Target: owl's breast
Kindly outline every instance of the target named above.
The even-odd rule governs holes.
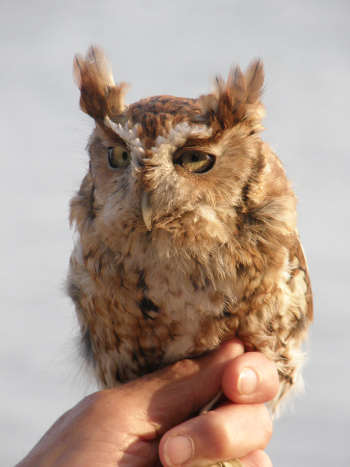
[[[200,248],[199,242],[192,242],[192,247],[188,248],[181,238],[174,241],[173,233],[163,230],[149,232],[145,229],[124,227],[125,234],[114,235],[114,243],[90,255],[85,251],[86,245],[80,245],[73,254],[71,262],[71,281],[77,284],[76,288],[80,290],[79,297],[75,299],[80,323],[87,333],[91,352],[97,362],[99,377],[104,387],[112,387],[118,382],[124,382],[162,367],[183,358],[200,355],[217,347],[222,337],[218,323],[227,312],[227,306],[237,301],[233,274],[229,267],[228,257],[224,257],[224,247]],[[120,237],[117,244],[115,237]],[[183,246],[179,248],[179,240]]]
[[[294,319],[296,307],[288,311],[290,301],[287,290],[289,253],[284,245],[277,246],[271,237],[271,255],[266,254],[268,243],[264,242],[264,252],[260,251],[259,242],[252,237],[253,225],[246,239],[237,235],[236,214],[234,208],[215,212],[208,207],[199,206],[193,213],[184,215],[179,222],[159,219],[157,225],[148,231],[139,214],[114,216],[104,216],[99,224],[95,222],[95,231],[84,237],[72,257],[71,266],[71,281],[79,292],[72,296],[75,301],[82,332],[86,339],[103,387],[112,387],[119,382],[125,382],[184,358],[201,355],[218,347],[223,340],[236,334],[256,346],[274,348],[276,330],[283,327],[286,339],[290,333],[289,318],[283,322],[276,316],[279,312]]]
[[[163,366],[188,356],[199,355],[217,346],[219,342],[215,326],[207,324],[216,321],[225,314],[228,302],[232,303],[236,301],[233,275],[228,271],[220,277],[215,269],[215,260],[210,264],[209,256],[214,255],[218,260],[219,252],[213,251],[204,258],[200,255],[190,255],[188,251],[174,248],[162,238],[154,242],[133,258],[125,258],[123,265],[123,288],[118,291],[122,300],[128,300],[128,309],[134,311],[130,321],[137,322],[139,328],[138,343],[149,356],[148,361],[155,359],[155,367]]]

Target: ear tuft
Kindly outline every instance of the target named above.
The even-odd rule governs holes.
[[[252,62],[245,73],[243,74],[240,67],[232,67],[229,74],[227,82],[219,75],[213,82],[213,93],[202,96],[197,101],[203,112],[203,120],[208,124],[213,125],[215,121],[223,129],[230,128],[243,121],[248,122],[254,132],[260,132],[263,128],[261,121],[265,114],[264,107],[260,100],[263,90],[264,74],[263,63],[259,60]]]
[[[124,109],[124,97],[129,86],[126,82],[115,85],[112,74],[111,67],[105,54],[99,47],[91,46],[88,51],[85,58],[80,55],[76,55],[73,64],[73,74],[74,80],[81,92],[80,103],[81,109],[96,120],[102,120],[107,116],[116,122]]]
[[[254,104],[258,102],[261,97],[263,92],[264,74],[264,69],[262,61],[258,59],[258,60],[252,62],[247,69],[244,76],[247,88],[247,104]]]

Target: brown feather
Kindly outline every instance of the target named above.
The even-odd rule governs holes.
[[[239,67],[232,67],[226,84],[221,75],[216,78],[213,85],[214,87],[212,94],[202,96],[198,99],[198,103],[202,109],[204,114],[203,121],[211,125],[218,124],[222,130],[232,127],[238,123],[245,121],[250,125],[251,131],[258,132],[262,131],[261,121],[264,116],[264,108],[260,101],[264,77],[263,65],[261,61],[257,60],[250,65],[244,75]]]
[[[98,381],[104,389],[131,380],[183,358],[198,356],[215,349],[225,340],[237,335],[244,340],[247,350],[260,350],[276,364],[280,377],[280,390],[272,404],[273,410],[297,382],[303,358],[301,346],[313,317],[311,285],[305,258],[297,232],[297,200],[280,160],[258,134],[264,113],[261,97],[264,75],[262,62],[254,61],[243,75],[239,67],[232,68],[226,81],[218,75],[211,93],[196,99],[157,96],[144,99],[124,109],[123,100],[126,85],[115,86],[106,56],[99,49],[91,48],[85,59],[78,55],[75,60],[74,76],[81,93],[81,108],[96,120],[96,128],[89,141],[90,165],[80,189],[71,202],[71,222],[76,224],[78,239],[71,257],[67,291],[74,301],[88,360],[93,362]],[[209,163],[207,172],[193,173],[181,164],[182,157],[202,155]],[[127,161],[118,168],[109,162],[109,147],[122,147]]]
[[[107,116],[116,122],[124,109],[124,97],[129,84],[122,82],[115,86],[111,68],[108,62],[108,58],[100,48],[96,47],[91,47],[88,51],[85,59],[80,55],[75,56],[73,64],[73,74],[74,80],[81,92],[80,106],[83,111],[95,119],[102,120]]]

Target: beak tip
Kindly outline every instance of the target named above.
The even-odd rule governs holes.
[[[152,231],[152,207],[150,201],[150,195],[147,193],[143,193],[141,199],[141,209],[143,218],[148,231]]]

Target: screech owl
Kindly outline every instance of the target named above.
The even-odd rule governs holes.
[[[260,350],[276,364],[280,377],[280,391],[273,403],[273,408],[297,380],[302,360],[301,343],[305,339],[312,316],[312,296],[307,266],[297,231],[296,197],[279,159],[259,135],[263,128],[264,107],[260,100],[264,77],[261,61],[254,61],[243,75],[239,67],[231,68],[227,82],[221,77],[215,79],[212,92],[195,99],[160,96],[143,99],[129,106],[123,104],[128,84],[115,85],[107,58],[99,48],[91,47],[85,58],[79,55],[74,58],[74,79],[81,92],[80,107],[95,120],[96,126],[89,140],[90,165],[79,191],[72,199],[70,220],[77,226],[77,241],[71,257],[67,291],[75,304],[86,358],[92,363],[101,388],[111,388],[184,358],[199,356],[218,347],[222,341],[236,335],[244,341],[247,348]]]

